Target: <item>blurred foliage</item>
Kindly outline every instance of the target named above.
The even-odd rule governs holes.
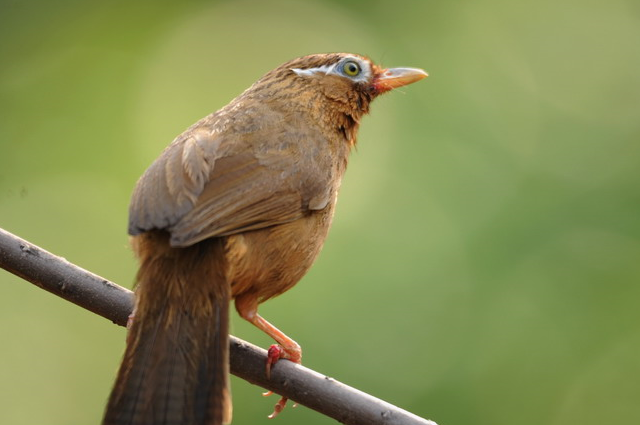
[[[303,345],[306,365],[441,424],[529,424],[640,423],[640,323],[638,311],[640,296],[640,8],[634,0],[588,1],[350,1],[88,2],[0,1],[0,226],[86,268],[129,287],[136,269],[125,236],[128,198],[138,176],[172,138],[197,119],[222,106],[267,71],[292,57],[329,50],[363,53],[386,65],[424,67],[431,78],[377,100],[365,121],[343,187],[333,230],[317,264],[297,288],[261,307],[261,312]],[[98,422],[124,346],[124,330],[0,271],[0,424],[84,424]],[[275,399],[261,399],[259,389],[234,378],[234,424],[264,423]],[[303,407],[284,411],[278,424],[329,424],[333,421]],[[233,315],[233,333],[265,347],[271,341]]]

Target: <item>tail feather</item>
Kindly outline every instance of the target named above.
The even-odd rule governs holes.
[[[127,347],[105,414],[103,425],[218,425],[229,421],[231,408],[228,386],[228,318],[229,292],[220,258],[221,245],[214,241],[204,242],[192,247],[178,249],[165,246],[160,251],[154,244],[153,255],[147,255],[148,239],[139,250],[141,267],[138,277],[136,313],[127,339]]]

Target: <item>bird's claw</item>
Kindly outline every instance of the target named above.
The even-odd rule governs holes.
[[[269,415],[268,418],[271,419],[275,418],[285,407],[288,400],[288,398],[283,396],[278,401],[275,405],[274,408],[274,412]],[[272,391],[268,391],[262,394],[264,396],[269,396],[274,394],[274,392]],[[297,403],[295,403],[291,406],[295,408],[297,405]]]
[[[266,373],[267,379],[270,379],[270,374],[272,365],[273,365],[281,358],[286,358],[285,352],[281,346],[274,344],[269,347],[267,354]]]
[[[288,398],[286,397],[281,397],[276,404],[275,404],[273,413],[272,413],[268,416],[269,420],[274,418],[285,408]]]
[[[272,344],[269,348],[267,352],[266,373],[267,379],[270,379],[271,366],[275,364],[280,358],[287,358],[286,354],[283,348],[276,344]],[[285,397],[281,397],[274,407],[274,411],[268,416],[269,420],[274,418],[283,410],[286,405],[288,399]],[[262,394],[264,396],[269,396],[273,394],[273,391],[268,391]]]
[[[289,348],[276,344],[270,346],[267,353],[266,372],[267,379],[270,379],[270,374],[272,366],[280,359],[286,359],[298,364],[301,364],[301,356],[302,358],[300,347],[296,344]]]
[[[301,363],[301,352],[297,343],[295,349],[290,352],[286,350],[286,348],[277,344],[273,344],[269,348],[267,352],[266,373],[267,379],[270,379],[271,368],[279,359],[287,359],[296,363]],[[289,398],[282,396],[274,406],[274,411],[267,417],[271,419],[275,418],[285,407]],[[268,391],[261,394],[264,396],[269,396],[273,394],[273,391]],[[298,405],[294,403],[293,407]]]

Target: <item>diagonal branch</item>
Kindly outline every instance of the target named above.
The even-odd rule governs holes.
[[[266,351],[242,340],[231,336],[230,369],[234,375],[286,397],[346,424],[353,425],[432,425],[436,424],[307,368],[287,361],[278,362],[271,372],[271,380],[265,377]],[[116,324],[124,326],[133,307],[133,296],[132,292],[44,250],[0,228],[0,267],[54,294],[108,319]]]

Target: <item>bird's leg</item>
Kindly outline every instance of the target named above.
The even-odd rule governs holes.
[[[302,355],[301,347],[294,341],[277,328],[262,317],[257,312],[257,301],[254,297],[244,296],[236,297],[235,305],[239,315],[260,329],[275,340],[279,344],[270,346],[268,354],[266,374],[269,379],[270,375],[270,367],[279,360],[283,358],[291,361],[300,364]]]
[[[275,344],[269,347],[266,366],[266,375],[269,380],[271,368],[278,360],[283,358],[299,364],[301,363],[302,352],[300,345],[290,338],[277,328],[259,315],[257,312],[258,301],[254,296],[238,296],[235,301],[236,308],[241,317],[253,324],[275,340],[279,344]],[[274,411],[268,418],[274,418],[285,406],[287,401],[287,397],[283,397],[276,403]],[[273,394],[269,391],[263,394],[266,396]]]
[[[257,312],[253,312],[250,318],[243,317],[248,320],[257,327],[262,330],[274,339],[278,344],[271,345],[268,351],[267,365],[266,370],[267,378],[270,378],[270,370],[272,365],[276,363],[280,359],[286,359],[296,363],[300,364],[302,355],[301,348],[296,342],[287,336],[277,328],[260,316]]]

